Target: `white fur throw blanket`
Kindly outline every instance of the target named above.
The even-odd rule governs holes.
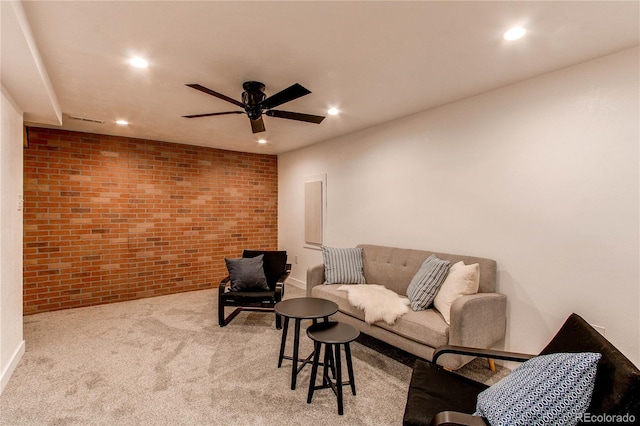
[[[337,289],[348,292],[348,300],[352,306],[359,308],[364,310],[366,323],[371,324],[377,321],[384,320],[387,324],[392,325],[396,319],[409,311],[408,307],[410,303],[408,298],[400,296],[392,290],[386,289],[383,285],[367,284],[359,284],[355,285],[342,285]]]

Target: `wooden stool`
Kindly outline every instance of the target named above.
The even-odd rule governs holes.
[[[359,336],[359,331],[347,324],[336,322],[325,322],[312,325],[307,330],[308,337],[314,341],[314,356],[308,394],[307,403],[311,403],[314,391],[320,389],[331,388],[337,397],[338,407],[338,414],[343,416],[343,398],[342,387],[346,385],[350,385],[353,395],[356,395],[354,376],[350,348],[349,344]],[[323,344],[325,345],[322,386],[315,386],[315,382],[318,368],[321,349]],[[349,381],[342,383],[340,345],[344,346]],[[329,372],[330,368],[335,362],[335,383],[329,376]]]

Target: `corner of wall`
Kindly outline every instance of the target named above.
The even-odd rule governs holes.
[[[19,344],[14,353],[7,364],[6,368],[1,372],[0,379],[0,395],[2,394],[5,388],[8,384],[10,379],[18,364],[25,352],[25,342],[23,339]]]
[[[22,198],[23,176],[23,113],[15,104],[3,85],[1,91],[1,116],[0,137],[2,141],[0,148],[0,216],[2,217],[0,229],[0,394],[6,385],[25,351],[25,344],[23,334],[23,310],[22,235],[23,227],[22,207],[20,202]]]

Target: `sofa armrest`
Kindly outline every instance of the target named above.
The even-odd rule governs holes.
[[[467,346],[481,348],[489,348],[504,338],[506,331],[506,296],[498,293],[477,293],[479,294],[461,296],[455,300],[451,307],[451,319],[449,341],[449,345]]]
[[[457,298],[452,305],[450,315],[451,319],[448,345],[466,346],[480,348],[490,348],[504,338],[506,331],[506,296],[498,293],[479,293],[472,295],[467,295]],[[470,358],[459,355],[447,355],[441,364],[448,368],[456,369],[469,362]]]
[[[325,281],[324,272],[324,264],[318,264],[307,269],[306,289],[306,293],[307,297],[311,297],[312,288],[318,285],[322,285]]]

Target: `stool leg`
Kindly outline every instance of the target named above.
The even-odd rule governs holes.
[[[332,353],[333,349],[331,344],[325,344],[325,346],[323,366],[322,385],[327,387],[329,378],[328,374],[328,370],[330,363],[330,358],[332,358]]]
[[[287,333],[288,331],[289,317],[284,317],[284,326],[282,332],[282,334],[280,350],[278,362],[278,366],[276,367],[280,368],[282,364],[286,342]]]
[[[352,360],[350,348],[350,344],[346,342],[345,347],[345,356],[347,364],[348,373],[350,385],[351,387],[352,393],[355,397],[356,391],[353,371]]]
[[[340,344],[336,344],[335,347],[336,378],[336,382],[338,406],[338,414],[343,416],[343,399],[341,366],[340,353]]]
[[[321,344],[318,342],[314,342],[314,357],[313,361],[311,374],[309,388],[308,392],[307,403],[311,403],[313,395],[315,388],[315,383],[318,367],[321,348]]]
[[[334,379],[335,379],[336,375],[334,362],[333,361],[333,349],[329,350],[329,358],[325,359],[325,363],[329,363],[328,364],[331,369],[331,372]],[[324,323],[329,322],[329,317],[323,317],[323,321],[326,322]]]
[[[336,375],[335,365],[334,360],[333,347],[332,349],[328,351],[328,356],[325,362],[327,363],[328,368],[329,368],[333,378],[335,379]]]
[[[291,383],[291,389],[295,390],[296,386],[296,382],[298,366],[299,350],[299,345],[300,323],[300,319],[296,318],[295,321],[294,339],[293,356],[292,376]]]

